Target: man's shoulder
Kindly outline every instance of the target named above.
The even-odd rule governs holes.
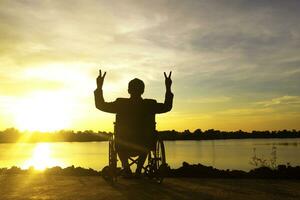
[[[130,102],[131,101],[130,98],[117,98],[115,102],[119,104],[125,104]],[[143,103],[146,104],[155,104],[158,102],[154,99],[143,99]]]
[[[129,98],[118,98],[117,97],[116,102],[128,102],[129,100]]]
[[[146,103],[150,103],[148,104],[153,103],[151,104],[156,103],[158,102],[154,99],[144,99],[145,104]]]

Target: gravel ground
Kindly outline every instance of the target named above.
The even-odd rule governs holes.
[[[265,180],[243,179],[202,179],[180,178],[168,178],[160,185],[145,179],[133,180],[120,179],[115,185],[111,185],[98,176],[46,176],[42,174],[33,174],[31,175],[0,175],[0,200],[12,199],[10,200],[50,199],[79,200],[84,199],[88,200],[109,199],[137,199],[141,200],[146,199],[199,199],[232,199],[236,200],[240,199],[244,200],[249,199],[257,200],[261,199],[265,200],[274,199],[300,199],[300,180]]]

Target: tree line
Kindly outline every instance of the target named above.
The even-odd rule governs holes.
[[[79,142],[102,141],[107,141],[113,133],[109,132],[101,131],[96,132],[92,130],[79,131],[69,130],[63,130],[52,132],[45,132],[35,131],[31,132],[27,131],[20,131],[15,128],[9,128],[0,132],[0,143],[27,142]],[[232,139],[255,138],[300,138],[300,131],[296,130],[260,131],[256,131],[248,132],[240,130],[236,131],[222,131],[218,130],[210,129],[203,131],[201,129],[197,129],[192,132],[188,129],[182,132],[172,130],[162,131],[158,131],[158,136],[164,140],[204,140],[227,139]]]

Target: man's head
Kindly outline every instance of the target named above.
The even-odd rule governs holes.
[[[132,96],[141,96],[144,92],[144,90],[145,86],[143,81],[139,79],[135,78],[136,79],[131,80],[128,85],[128,93]]]

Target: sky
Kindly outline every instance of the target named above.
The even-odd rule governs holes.
[[[94,105],[93,91],[96,87],[96,80],[99,68],[107,72],[104,88],[104,96],[107,101],[113,101],[118,97],[128,97],[127,90],[128,81],[136,77],[144,80],[146,87],[143,97],[155,99],[160,102],[164,101],[164,72],[172,71],[174,102],[172,111],[165,114],[157,115],[157,130],[211,129],[228,130],[263,130],[300,129],[300,11],[300,1],[296,0],[218,0],[188,0],[184,1],[176,0],[147,1],[137,0],[110,1],[92,0],[79,1],[75,0],[54,1],[46,0],[1,0],[0,5],[0,131],[13,126],[22,130],[31,130],[52,131],[61,129],[113,131],[114,115],[98,111]]]

